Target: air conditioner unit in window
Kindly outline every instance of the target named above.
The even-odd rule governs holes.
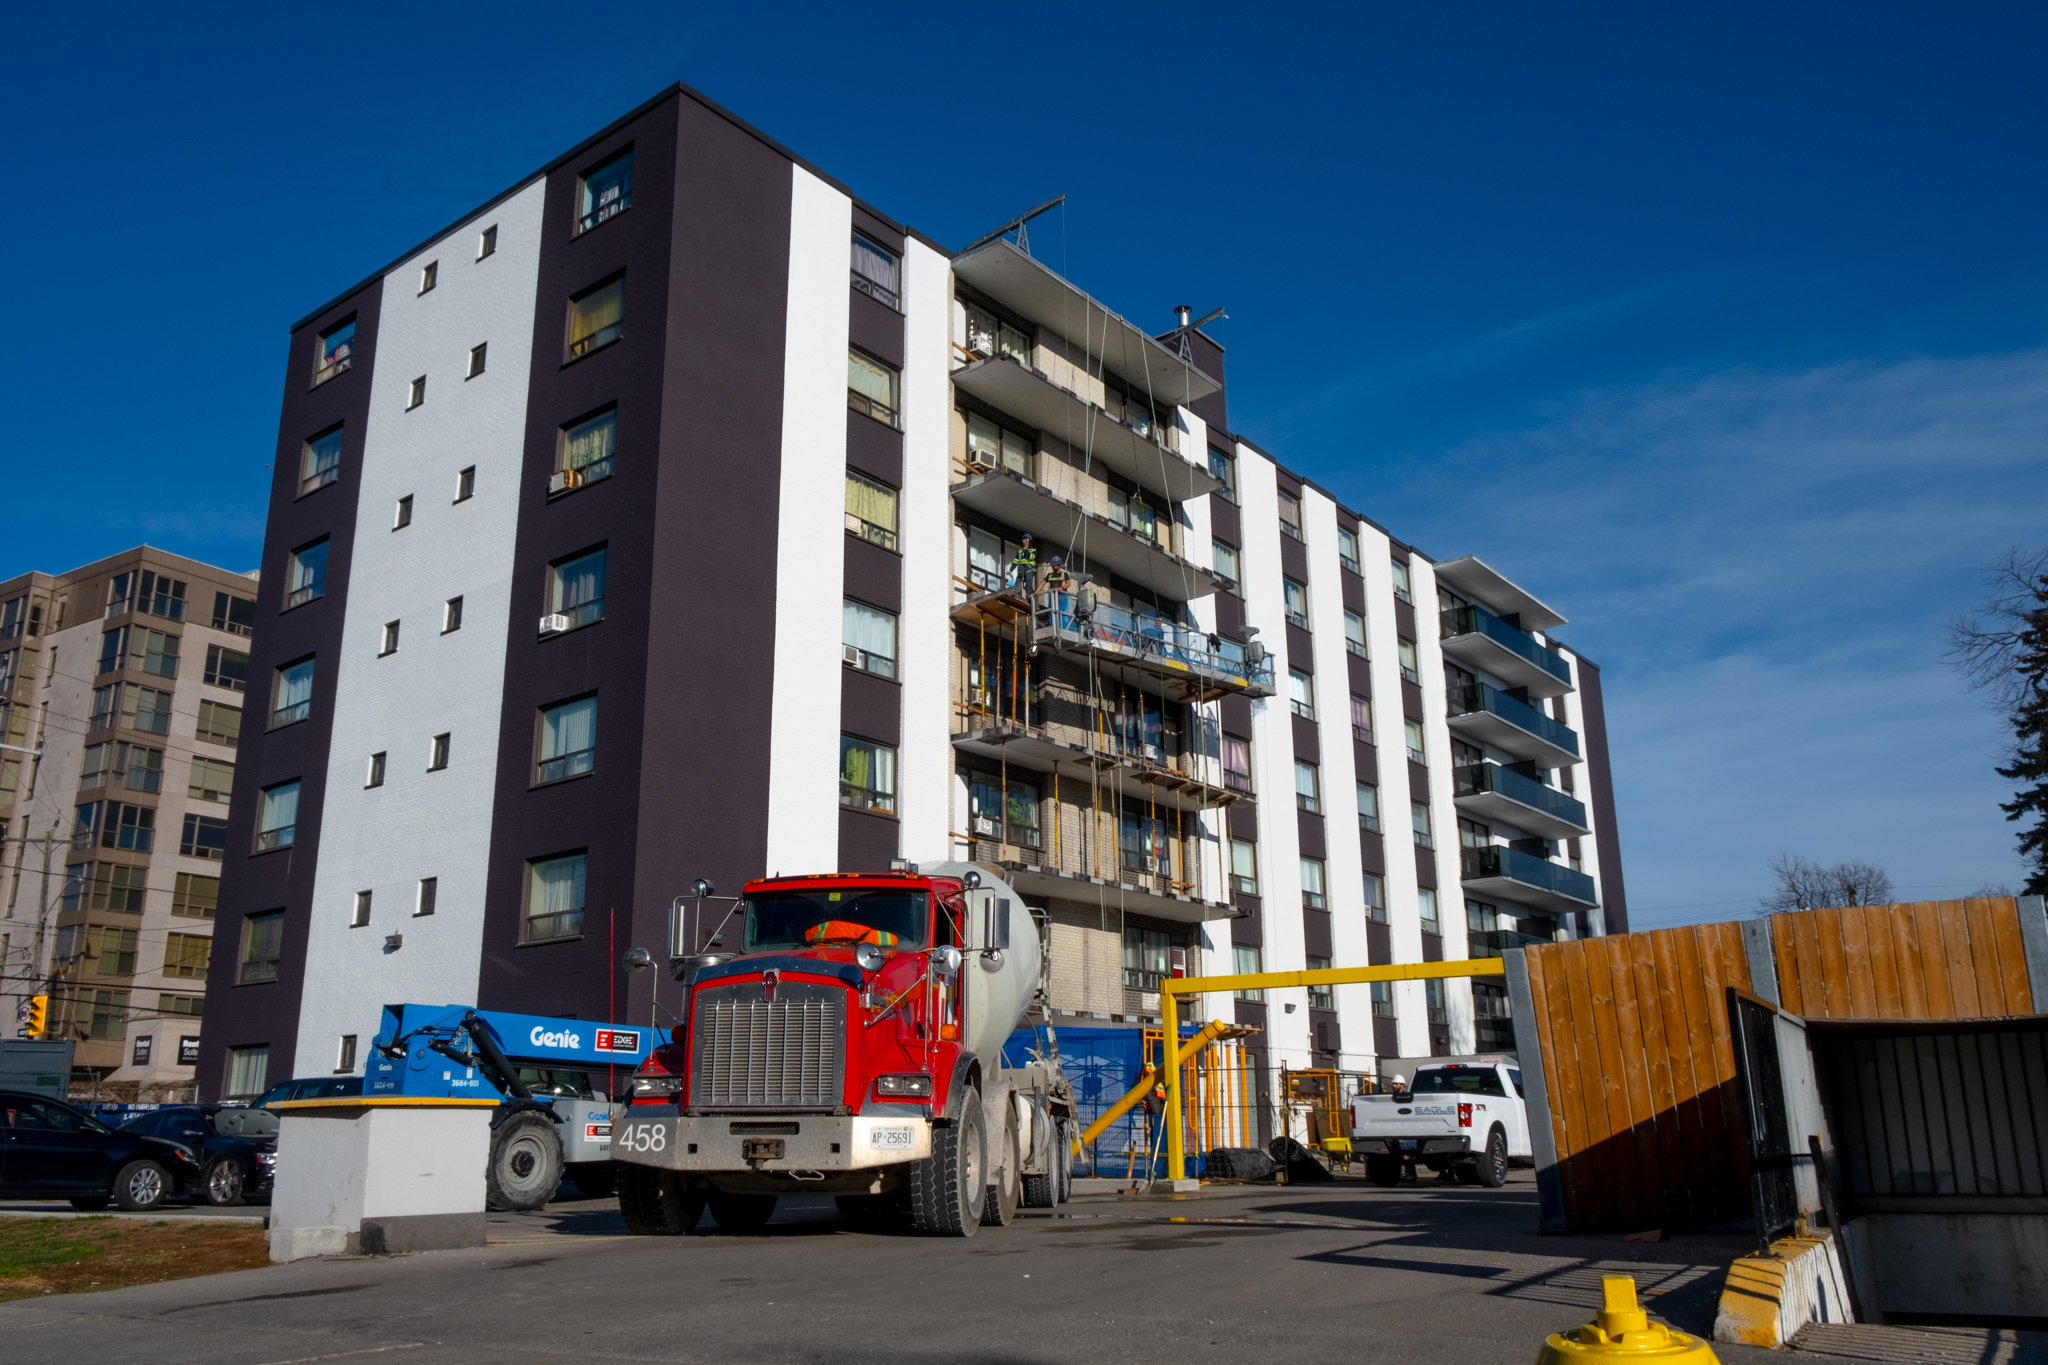
[[[850,645],[842,645],[842,656],[845,663],[857,666],[862,666],[864,661],[864,652],[858,647]]]
[[[558,613],[552,613],[543,616],[540,620],[539,627],[540,634],[545,635],[566,632],[570,627],[571,622],[568,616]]]
[[[991,358],[994,354],[993,339],[986,337],[976,337],[971,339],[968,349],[974,355],[984,358]]]
[[[563,469],[552,474],[549,480],[548,489],[551,494],[567,491],[580,487],[584,481],[583,471],[576,469]]]
[[[999,833],[996,822],[993,818],[985,816],[976,816],[973,821],[975,834],[994,836]]]
[[[997,467],[994,455],[986,450],[970,449],[966,457],[966,463],[969,469],[978,471],[991,472]]]

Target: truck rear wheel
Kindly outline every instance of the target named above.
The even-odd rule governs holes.
[[[562,1144],[553,1119],[531,1110],[513,1114],[493,1130],[487,1167],[487,1208],[493,1211],[532,1210],[543,1208],[555,1195],[565,1172]]]
[[[774,1215],[778,1202],[778,1196],[757,1194],[734,1194],[715,1190],[708,1195],[709,1210],[721,1228],[736,1234],[750,1234],[760,1231]]]
[[[621,1213],[629,1232],[639,1236],[662,1235],[680,1236],[690,1231],[700,1219],[705,1205],[703,1196],[687,1189],[678,1173],[630,1163],[619,1163],[615,1181]]]
[[[1399,1158],[1383,1156],[1368,1156],[1366,1164],[1368,1177],[1374,1185],[1383,1188],[1392,1188],[1399,1185],[1402,1174],[1402,1166]]]
[[[987,1149],[979,1089],[967,1087],[961,1097],[958,1116],[949,1124],[932,1130],[932,1155],[909,1166],[909,1181],[913,1226],[922,1233],[971,1237],[980,1223],[987,1194]]]
[[[1014,1107],[1007,1103],[1003,1105],[1004,1119],[993,1157],[987,1196],[980,1221],[987,1226],[1007,1226],[1015,1220],[1021,1197],[1020,1141]]]
[[[1054,1168],[1057,1173],[1056,1205],[1070,1203],[1072,1195],[1072,1177],[1074,1126],[1069,1118],[1061,1118],[1057,1123],[1055,1139],[1057,1149]]]
[[[1489,1188],[1497,1188],[1505,1184],[1507,1177],[1507,1145],[1503,1129],[1496,1125],[1489,1133],[1486,1146],[1477,1163],[1477,1183]]]

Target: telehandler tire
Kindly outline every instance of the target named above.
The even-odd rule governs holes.
[[[964,1086],[958,1102],[958,1113],[951,1123],[933,1130],[933,1154],[912,1164],[908,1172],[913,1226],[924,1234],[971,1237],[980,1224],[987,1193],[988,1153],[979,1088]]]
[[[493,1129],[487,1166],[487,1208],[492,1211],[523,1211],[543,1208],[555,1196],[565,1172],[562,1143],[552,1118],[530,1110],[513,1114]]]

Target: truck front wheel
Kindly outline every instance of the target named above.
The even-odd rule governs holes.
[[[678,1173],[630,1163],[620,1163],[615,1182],[622,1217],[630,1233],[640,1236],[665,1235],[680,1236],[690,1231],[700,1219],[705,1205],[704,1197],[686,1187]]]
[[[1477,1174],[1479,1184],[1489,1188],[1498,1188],[1506,1183],[1508,1166],[1507,1145],[1503,1129],[1496,1125],[1490,1130],[1485,1148],[1478,1159]]]
[[[949,1124],[932,1130],[932,1155],[910,1165],[909,1180],[913,1225],[921,1233],[971,1237],[980,1223],[987,1194],[987,1150],[980,1092],[973,1088],[965,1088],[960,1100],[958,1116]]]
[[[736,1234],[751,1234],[759,1231],[770,1221],[776,1210],[779,1198],[771,1194],[735,1194],[714,1190],[708,1197],[710,1212],[721,1228]]]
[[[1399,1185],[1402,1174],[1402,1164],[1398,1157],[1384,1156],[1368,1156],[1366,1165],[1368,1177],[1374,1185],[1383,1188],[1392,1188]]]
[[[487,1167],[487,1208],[493,1211],[541,1209],[554,1197],[565,1172],[562,1144],[553,1119],[531,1110],[511,1115],[493,1131]]]

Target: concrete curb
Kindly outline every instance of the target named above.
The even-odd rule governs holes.
[[[1784,1349],[1794,1334],[1809,1323],[1853,1323],[1839,1248],[1831,1233],[1815,1236],[1783,1238],[1772,1243],[1770,1255],[1754,1254],[1733,1261],[1719,1303],[1713,1335],[1718,1342]]]
[[[136,1213],[109,1211],[96,1212],[76,1211],[28,1211],[0,1210],[0,1219],[85,1219],[106,1218],[146,1222],[224,1223],[266,1225],[269,1220],[267,1214],[202,1214],[170,1212]]]

